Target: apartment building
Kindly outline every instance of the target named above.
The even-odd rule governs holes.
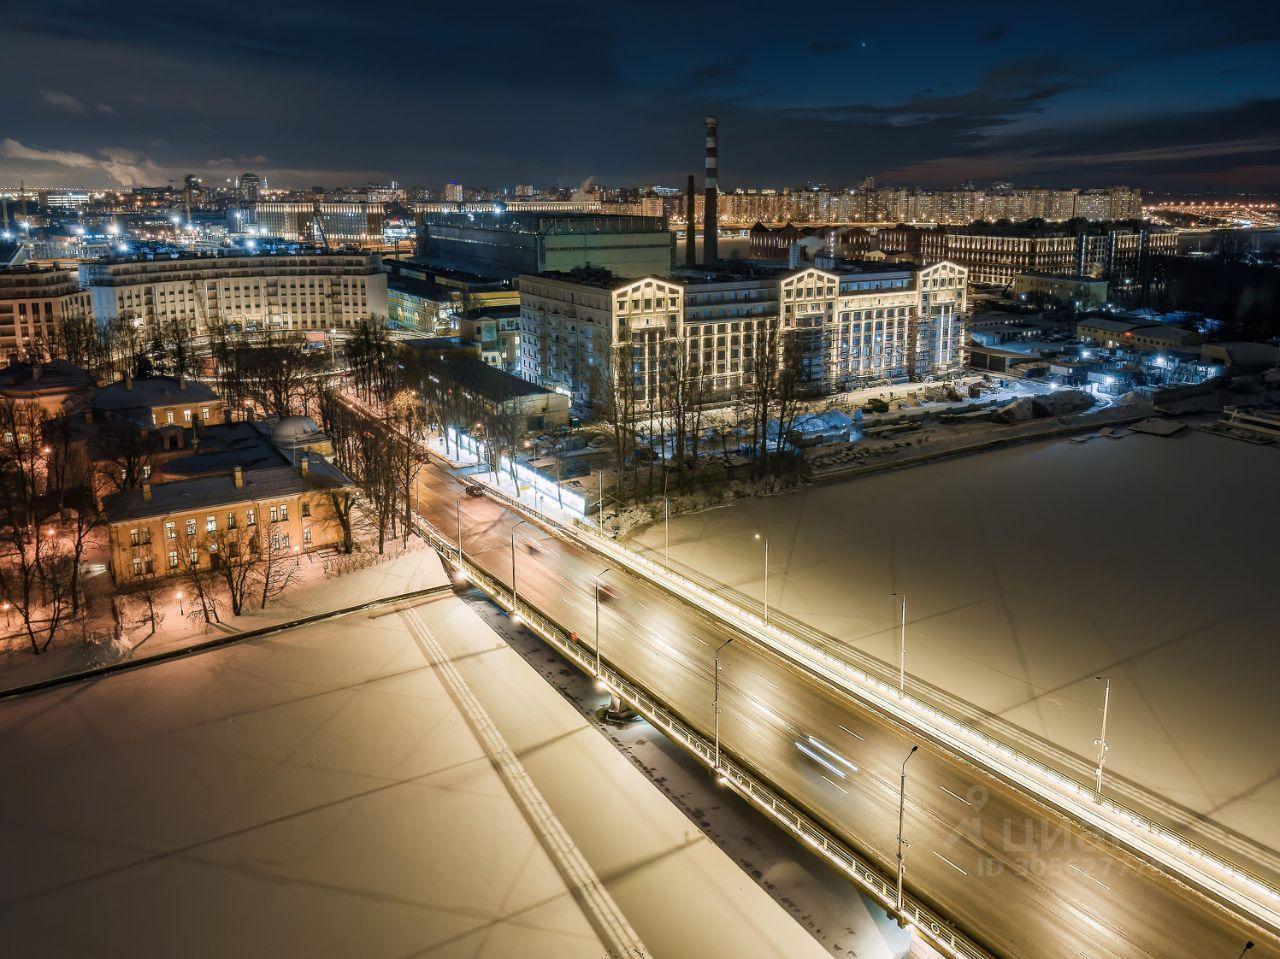
[[[880,248],[887,253],[908,253],[925,264],[948,261],[968,268],[971,282],[1009,287],[1017,274],[1033,273],[1104,277],[1117,281],[1139,277],[1144,256],[1175,254],[1177,247],[1177,235],[1144,227],[1106,223],[1079,229],[1046,225],[1015,225],[975,224],[964,227],[896,227],[879,231]]]
[[[90,294],[80,288],[76,272],[71,269],[27,264],[0,268],[0,352],[14,354],[42,353],[60,338],[64,323],[73,320],[83,320],[93,315]]]
[[[354,328],[361,320],[388,316],[387,278],[376,255],[314,251],[298,254],[226,255],[187,255],[166,259],[119,258],[100,261],[86,271],[94,314],[100,324],[122,320],[160,333],[178,326],[197,336],[220,324],[244,331],[317,331]]]
[[[792,270],[766,266],[729,268],[625,281],[599,270],[521,277],[520,374],[528,380],[568,393],[577,407],[587,410],[601,400],[603,377],[628,377],[637,407],[660,404],[660,381],[672,344],[678,344],[691,366],[700,371],[708,394],[725,399],[750,384],[758,347],[766,341],[796,347],[805,388],[813,394],[830,393],[878,382],[927,378],[953,372],[963,364],[966,270],[952,263],[940,263],[926,268],[856,269],[848,264]],[[766,335],[776,326],[777,338]]]

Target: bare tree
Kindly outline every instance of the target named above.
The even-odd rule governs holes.
[[[157,434],[142,430],[129,422],[109,421],[97,425],[93,432],[90,449],[95,459],[101,489],[105,491],[120,491],[139,488],[149,476],[159,450]]]
[[[299,571],[297,547],[290,547],[287,541],[287,534],[273,533],[263,545],[261,552],[261,561],[256,572],[257,583],[260,588],[260,608],[265,609],[269,601],[284,593],[292,583]]]
[[[219,608],[222,603],[217,593],[218,577],[210,562],[203,561],[207,553],[198,537],[184,533],[179,536],[175,545],[178,561],[178,573],[184,583],[191,588],[193,602],[190,615],[197,615],[207,623],[220,623]]]
[[[597,414],[608,430],[611,451],[614,459],[617,479],[616,484],[620,495],[624,484],[627,469],[636,447],[634,428],[635,392],[632,378],[629,346],[615,346],[610,352],[605,362],[595,368],[595,377],[591,390]]]
[[[205,544],[210,557],[210,567],[225,588],[233,615],[241,615],[246,599],[253,588],[257,578],[261,576],[264,563],[263,551],[259,549],[257,531],[255,527],[219,529],[208,535]]]

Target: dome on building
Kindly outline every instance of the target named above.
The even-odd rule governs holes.
[[[289,444],[315,434],[319,432],[319,428],[313,420],[305,416],[295,415],[281,418],[272,429],[271,436],[273,441],[278,444]]]

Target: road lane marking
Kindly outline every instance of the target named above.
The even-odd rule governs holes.
[[[939,788],[946,793],[967,806],[971,806],[973,804],[968,800],[954,792],[945,786],[940,786]]]
[[[842,724],[837,724],[838,728],[851,735],[861,741],[865,741],[864,737],[850,729],[849,729]]]
[[[967,871],[962,868],[944,856],[933,850],[933,854],[944,862],[963,875],[968,875]]]
[[[1074,870],[1084,877],[1097,884],[1104,889],[1109,891],[1110,887],[1077,866],[1069,863],[1067,867]]]
[[[837,789],[841,792],[847,795],[848,791],[824,775],[822,778],[832,786]]]
[[[767,684],[776,690],[779,688],[776,683],[762,676],[757,675],[757,679]]]

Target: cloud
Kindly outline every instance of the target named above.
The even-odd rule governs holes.
[[[28,147],[16,140],[6,137],[0,144],[0,154],[10,159],[31,161],[77,169],[91,169],[98,165],[96,160],[87,154],[72,151],[46,150]]]
[[[95,108],[98,113],[103,115],[114,116],[116,113],[115,109],[110,104],[100,103]]]
[[[0,144],[0,155],[10,159],[79,170],[101,170],[118,185],[130,187],[152,182],[160,176],[160,168],[150,160],[132,151],[120,148],[109,147],[99,149],[96,157],[84,152],[60,150],[51,150],[29,147],[11,138],[5,138]]]
[[[212,168],[230,168],[243,169],[267,164],[270,160],[267,156],[260,154],[250,155],[226,156],[206,161],[205,166]]]
[[[40,93],[43,100],[52,107],[74,115],[84,114],[85,107],[82,102],[68,93],[57,91],[44,90]]]
[[[727,60],[703,65],[689,70],[685,76],[681,87],[686,90],[699,90],[739,79],[745,70],[752,62],[750,57],[740,56]]]

